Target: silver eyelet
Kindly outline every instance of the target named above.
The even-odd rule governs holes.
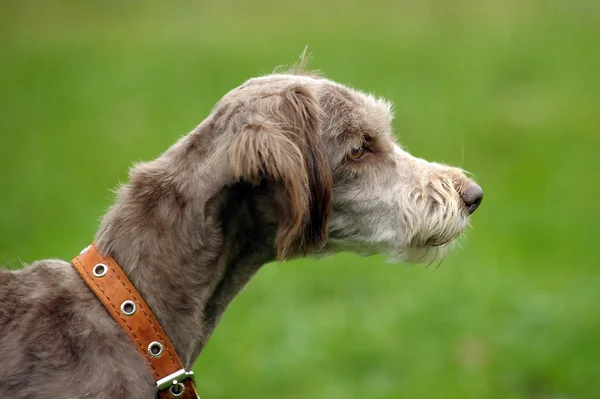
[[[100,278],[106,275],[108,271],[108,266],[104,264],[100,263],[94,266],[92,271],[94,276],[98,278]]]
[[[170,387],[169,392],[173,397],[178,397],[182,396],[185,390],[185,385],[182,383],[175,380],[173,385]]]
[[[137,309],[136,305],[133,301],[129,300],[126,300],[121,304],[120,309],[123,314],[127,316],[131,316],[135,314]]]
[[[163,351],[163,346],[160,342],[154,341],[148,345],[148,354],[154,358],[158,358],[162,355]]]

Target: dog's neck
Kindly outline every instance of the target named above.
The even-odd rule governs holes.
[[[274,233],[276,225],[276,215],[268,215],[275,208],[269,197],[269,187],[255,187],[239,183],[211,192],[208,187],[210,176],[189,176],[190,170],[202,170],[191,164],[181,163],[182,152],[196,145],[191,134],[158,159],[149,163],[137,166],[131,174],[131,181],[120,189],[117,201],[104,218],[96,238],[96,244],[101,252],[111,255],[119,264],[148,304],[168,335],[185,366],[190,368],[204,347],[221,316],[231,301],[263,264],[274,259]],[[188,174],[185,178],[195,180],[193,188],[177,182],[181,173]],[[188,156],[187,163],[199,162],[196,156]]]

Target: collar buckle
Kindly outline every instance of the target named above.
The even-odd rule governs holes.
[[[193,371],[186,371],[185,369],[181,369],[173,373],[156,381],[157,390],[161,391],[166,389],[170,389],[173,386],[178,384],[187,379],[192,379],[195,385],[195,376]]]
[[[195,376],[193,371],[186,371],[185,369],[181,369],[173,373],[156,381],[156,386],[158,391],[169,390],[169,393],[174,397],[179,397],[183,395],[185,388],[183,381],[190,379],[195,386]]]

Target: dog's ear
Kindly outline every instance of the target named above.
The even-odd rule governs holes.
[[[309,88],[297,84],[281,94],[266,96],[252,101],[246,104],[229,150],[229,157],[234,175],[240,179],[257,183],[263,179],[276,184],[276,196],[281,215],[275,241],[278,259],[282,260],[315,249],[321,248],[327,240],[327,231],[332,199],[332,177],[321,137],[321,110],[314,94]]]

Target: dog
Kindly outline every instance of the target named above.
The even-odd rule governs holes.
[[[317,74],[298,69],[251,79],[226,94],[203,122],[155,160],[132,166],[128,182],[119,188],[116,201],[103,218],[94,243],[100,251],[115,258],[159,320],[186,368],[192,367],[228,305],[264,263],[307,256],[324,256],[347,250],[364,255],[383,253],[395,261],[426,263],[443,257],[452,243],[464,232],[483,197],[483,190],[460,169],[415,158],[396,143],[392,130],[392,105],[387,101],[334,82]],[[148,366],[122,328],[109,315],[69,262],[43,259],[17,271],[0,270],[0,397],[13,399],[38,398],[79,398],[146,399],[155,397],[156,388]]]

